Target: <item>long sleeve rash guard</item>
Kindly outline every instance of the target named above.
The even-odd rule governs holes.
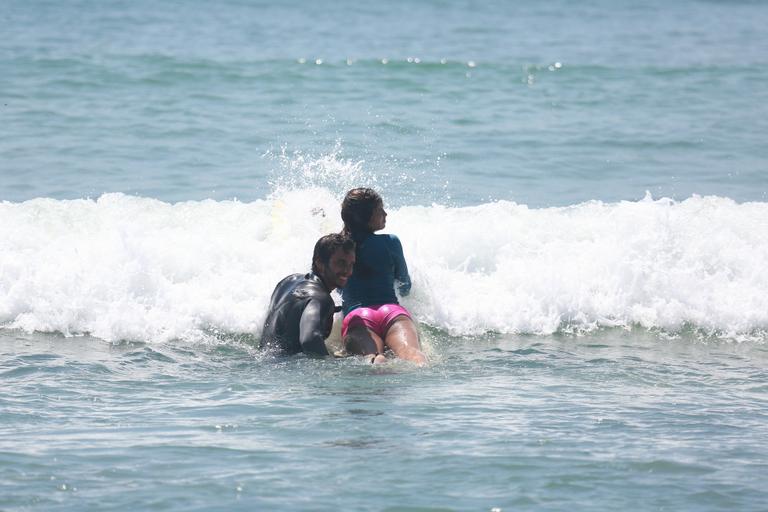
[[[399,304],[395,290],[395,281],[401,295],[407,295],[411,287],[411,282],[401,243],[397,236],[389,234],[371,234],[357,243],[355,268],[342,292],[344,315],[359,307],[386,304]]]

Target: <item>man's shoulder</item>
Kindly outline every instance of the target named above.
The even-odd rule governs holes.
[[[287,276],[283,278],[275,285],[273,293],[273,299],[279,295],[284,296],[289,293],[295,288],[298,283],[298,278],[302,274],[293,274]]]
[[[289,285],[293,283],[300,283],[304,276],[303,274],[292,274],[285,277],[279,281],[276,287],[280,288]]]
[[[306,274],[296,274],[296,285],[295,292],[300,293],[316,298],[321,299],[326,297],[330,300],[332,300],[330,294],[317,276],[311,273]]]
[[[307,273],[303,274],[293,274],[285,277],[278,284],[276,289],[282,290],[283,294],[291,297],[295,300],[309,300],[309,299],[321,301],[325,305],[333,305],[333,299],[328,291],[317,276],[312,273]]]

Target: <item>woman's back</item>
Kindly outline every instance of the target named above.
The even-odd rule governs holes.
[[[384,304],[398,304],[397,296],[395,292],[395,281],[399,281],[399,290],[401,295],[405,295],[410,291],[411,283],[400,240],[394,235],[386,234],[371,234],[357,242],[356,261],[353,273],[342,291],[344,315],[359,307]]]

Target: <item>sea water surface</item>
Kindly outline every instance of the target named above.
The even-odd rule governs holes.
[[[163,2],[3,0],[0,4],[0,373],[0,510],[32,510],[766,510],[768,461],[768,109],[768,4],[750,1],[501,1],[288,2],[167,0]],[[400,236],[415,286],[403,303],[418,321],[430,365],[420,369],[399,360],[375,368],[356,358],[332,360],[277,356],[256,350],[270,292],[281,276],[307,270],[314,240],[340,228],[339,200],[353,186],[372,186],[383,194],[389,213],[387,231]]]

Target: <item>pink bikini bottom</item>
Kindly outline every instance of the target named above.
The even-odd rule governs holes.
[[[409,312],[401,306],[396,304],[385,304],[366,307],[362,307],[352,310],[344,319],[342,325],[342,338],[346,337],[348,329],[352,323],[357,324],[361,323],[384,340],[386,333],[397,317],[403,315],[409,318],[412,318]]]

